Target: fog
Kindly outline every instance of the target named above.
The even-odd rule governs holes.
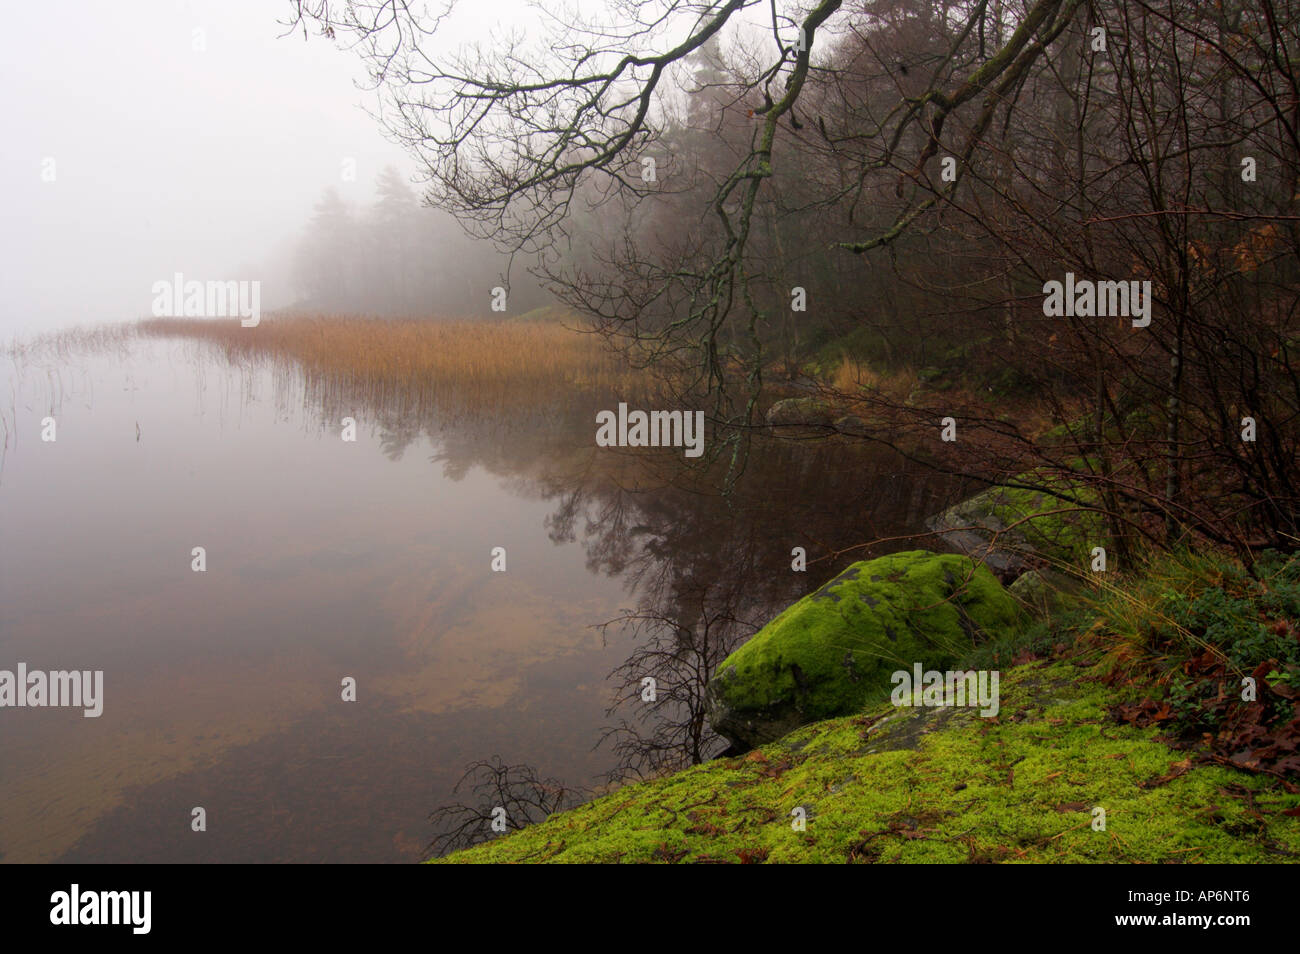
[[[357,85],[366,79],[360,57],[313,33],[285,35],[289,3],[249,0],[162,2],[128,7],[83,1],[52,8],[38,4],[11,8],[0,44],[0,79],[7,97],[0,167],[5,185],[5,211],[0,231],[0,340],[61,327],[136,319],[150,314],[153,283],[181,274],[201,280],[260,279],[263,312],[303,300],[293,267],[295,248],[326,189],[333,188],[343,203],[363,210],[374,204],[376,180],[387,166],[408,180],[416,170],[413,161],[387,139],[368,111],[377,108],[376,95]],[[508,18],[515,3],[477,4],[477,25]],[[464,41],[453,25],[438,42]]]

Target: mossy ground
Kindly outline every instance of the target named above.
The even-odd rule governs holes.
[[[1195,755],[1171,749],[1157,739],[1159,731],[1120,724],[1108,714],[1116,696],[1099,681],[1089,660],[1076,656],[1003,670],[999,717],[985,720],[972,709],[898,709],[885,702],[856,715],[812,724],[743,757],[717,760],[664,778],[632,785],[522,831],[441,859],[450,862],[1111,862],[1289,862],[1300,860],[1300,819],[1282,813],[1300,807],[1300,797],[1267,784],[1264,777],[1197,762]],[[793,831],[791,811],[801,806],[807,813],[806,831]],[[1093,830],[1093,807],[1105,809],[1105,831]]]

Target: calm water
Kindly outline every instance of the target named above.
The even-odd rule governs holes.
[[[679,451],[644,457],[594,447],[593,407],[552,394],[529,413],[450,413],[400,396],[351,402],[270,367],[237,366],[193,343],[156,341],[1,364],[0,412],[9,434],[0,475],[0,668],[104,670],[104,715],[87,720],[79,709],[0,708],[0,859],[7,861],[415,861],[435,832],[426,816],[447,801],[467,762],[495,755],[577,784],[589,784],[616,761],[608,746],[594,750],[615,686],[607,677],[635,648],[636,630],[595,628],[631,606],[685,619],[702,593],[761,623],[776,607],[816,586],[862,552],[830,557],[832,550],[912,530],[960,489],[910,474],[898,460],[842,442],[760,444],[737,492],[725,502],[710,483],[685,475]],[[825,561],[800,575],[789,570],[794,545]],[[355,444],[339,439],[344,413],[359,421]],[[57,441],[41,442],[41,418],[57,419]],[[506,548],[507,572],[491,572],[492,548]],[[207,832],[189,830],[194,806],[207,812]],[[207,572],[190,570],[195,546],[206,547]],[[357,702],[340,699],[342,678],[356,679]]]

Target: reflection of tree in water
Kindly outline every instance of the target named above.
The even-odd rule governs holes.
[[[437,832],[426,849],[434,857],[487,840],[487,833],[519,830],[544,820],[552,813],[572,807],[591,794],[585,790],[574,788],[555,778],[543,778],[529,765],[509,765],[498,756],[470,763],[452,792],[453,796],[464,790],[469,800],[439,806],[430,816]]]
[[[431,458],[450,479],[460,479],[475,466],[502,477],[515,495],[554,502],[544,526],[553,543],[581,543],[589,571],[622,579],[634,605],[601,626],[608,640],[628,640],[628,656],[611,673],[610,721],[596,737],[617,756],[607,781],[653,776],[718,756],[727,745],[707,724],[706,686],[725,656],[779,611],[857,559],[907,547],[925,519],[963,491],[950,479],[923,472],[891,451],[844,438],[797,441],[757,437],[743,472],[724,494],[725,466],[687,460],[680,450],[619,450],[594,447],[594,411],[617,404],[617,397],[540,395],[525,409],[430,406],[403,395],[394,402],[326,390],[316,395],[326,421],[367,408],[388,458],[396,460],[421,436],[437,449]],[[503,772],[499,760],[474,763],[465,777],[468,787],[524,802],[563,787],[552,779],[539,788],[537,771],[525,765]],[[486,806],[447,806],[435,813],[437,824],[456,835],[445,846],[491,837]],[[806,573],[791,568],[794,548],[804,547],[808,562]]]
[[[388,459],[395,462],[400,461],[404,455],[405,451],[416,439],[420,437],[423,429],[414,421],[400,421],[393,425],[385,425],[380,432],[380,440],[381,450]]]
[[[622,577],[636,604],[606,624],[607,633],[630,637],[629,657],[611,673],[615,697],[601,738],[618,756],[610,779],[640,778],[695,764],[720,754],[726,743],[707,726],[706,685],[729,653],[781,609],[872,550],[857,546],[875,538],[902,537],[879,552],[908,546],[907,535],[942,504],[940,485],[907,471],[899,458],[843,442],[761,442],[746,470],[728,494],[721,493],[723,474],[681,470],[670,480],[662,479],[673,460],[660,455],[651,461],[661,480],[633,489],[606,471],[590,468],[580,481],[571,474],[552,474],[536,482],[538,493],[559,503],[546,522],[552,540],[582,540],[590,570]],[[803,546],[811,563],[806,573],[792,569],[793,548]],[[646,678],[653,679],[654,693],[647,692]]]

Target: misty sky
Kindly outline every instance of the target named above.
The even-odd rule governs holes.
[[[158,0],[126,5],[81,0],[57,5],[29,4],[8,7],[0,49],[0,81],[7,97],[0,167],[6,190],[0,237],[0,342],[31,331],[144,317],[150,309],[152,283],[180,271],[197,280],[247,278],[254,265],[270,264],[261,290],[264,309],[290,303],[294,293],[272,277],[306,220],[323,189],[333,184],[348,201],[370,202],[377,173],[389,163],[409,175],[415,166],[362,109],[376,98],[355,85],[365,77],[360,58],[310,31],[280,38],[289,5],[283,0]],[[475,18],[482,25],[516,4],[476,0]],[[43,161],[54,158],[56,181],[42,182]],[[356,159],[356,181],[343,181],[343,162]],[[201,30],[206,50],[195,50],[195,30]]]
[[[128,5],[72,0],[57,5],[27,4],[9,8],[0,40],[0,79],[7,98],[0,155],[5,197],[0,238],[0,342],[36,331],[137,319],[151,312],[153,284],[181,272],[187,280],[260,279],[263,311],[292,304],[300,297],[292,279],[292,250],[324,189],[333,185],[350,204],[370,204],[377,174],[390,164],[408,178],[418,170],[414,160],[386,138],[371,113],[378,109],[378,94],[356,84],[366,78],[361,57],[310,30],[284,36],[292,7],[288,0],[148,0]],[[578,18],[618,18],[616,10],[601,0],[466,0],[423,47],[443,59],[467,44],[493,46],[506,33],[545,47],[543,24],[564,29]],[[758,4],[752,28],[764,39],[770,29]],[[355,179],[344,178],[346,161],[355,160]],[[53,159],[54,182],[42,180]]]

